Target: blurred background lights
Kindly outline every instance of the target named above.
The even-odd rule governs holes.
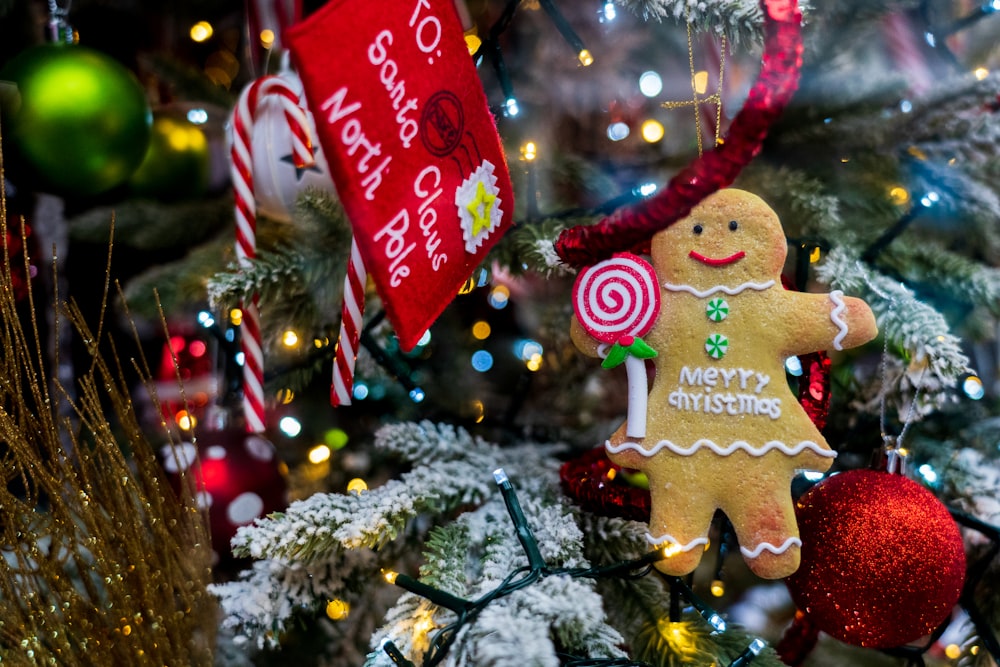
[[[655,193],[658,188],[657,184],[653,183],[643,183],[633,189],[634,194],[644,197],[648,197]]]
[[[802,375],[803,371],[800,360],[796,355],[786,358],[785,365],[786,372],[793,376],[798,377]]]
[[[535,160],[537,156],[537,144],[533,141],[527,141],[521,148],[521,155],[524,160],[529,161]]]
[[[348,617],[350,606],[345,600],[335,599],[328,602],[326,609],[326,615],[332,620],[342,620]]]
[[[309,449],[307,456],[311,464],[320,464],[330,459],[332,454],[330,447],[325,444],[318,444]]]
[[[627,124],[621,121],[617,121],[610,124],[607,129],[607,135],[610,140],[615,141],[620,141],[625,139],[629,136],[630,130]]]
[[[932,206],[940,200],[940,196],[937,192],[931,191],[921,197],[920,202],[924,207],[928,208]]]
[[[722,597],[725,593],[724,581],[716,579],[712,581],[710,589],[711,594],[715,597]]]
[[[581,49],[578,53],[578,59],[581,64],[585,67],[589,66],[594,63],[594,58],[588,49]]]
[[[912,103],[908,100],[903,99],[899,104],[900,110],[904,113],[910,113],[912,110]]]
[[[352,394],[353,398],[357,400],[365,400],[369,395],[369,388],[365,383],[355,380],[353,387]]]
[[[196,418],[186,410],[180,410],[175,415],[175,421],[180,429],[187,431],[189,431],[193,429],[197,423]]]
[[[245,356],[244,352],[240,351],[235,354],[234,359],[237,365],[243,366],[245,362]]]
[[[603,5],[601,12],[602,21],[613,21],[617,16],[617,11],[614,2],[607,0]]]
[[[802,471],[802,476],[808,481],[813,482],[817,482],[824,478],[824,473],[816,471],[807,471]]]
[[[211,313],[207,311],[199,311],[197,318],[199,324],[206,328],[210,328],[215,324],[215,320]]]
[[[660,94],[663,87],[661,75],[653,71],[646,71],[639,77],[639,87],[640,91],[644,96],[652,98]]]
[[[474,55],[479,49],[482,43],[481,39],[475,31],[474,27],[464,33],[464,40],[470,55]]]
[[[206,21],[199,21],[190,28],[189,34],[192,40],[199,43],[204,42],[210,38],[213,34],[214,30],[211,24]]]
[[[900,206],[910,203],[910,195],[907,189],[901,186],[893,186],[889,192],[889,197],[893,204]]]
[[[490,324],[484,320],[479,320],[473,324],[471,332],[473,337],[477,340],[484,340],[489,337],[492,331]]]
[[[429,344],[432,336],[430,330],[426,330],[418,341],[416,346],[425,346]]]
[[[508,305],[510,294],[509,289],[503,285],[496,285],[491,291],[488,300],[490,306],[496,309],[503,309]]]
[[[363,479],[359,478],[354,478],[349,481],[347,485],[347,491],[350,492],[359,494],[363,492],[368,490],[368,485]]]
[[[198,340],[193,340],[188,346],[189,353],[192,357],[197,358],[203,357],[207,350],[207,346],[204,341]]]
[[[504,114],[509,117],[516,117],[520,111],[518,103],[516,99],[512,97],[510,97],[505,100],[504,107]]]
[[[493,365],[493,357],[487,350],[478,350],[471,356],[471,363],[474,369],[479,372],[487,372]]]
[[[333,428],[326,431],[323,436],[324,444],[333,450],[340,450],[349,442],[349,436],[345,431],[339,428]]]
[[[229,314],[230,323],[234,326],[241,326],[243,314],[241,309],[237,308],[233,308]]]
[[[969,375],[964,380],[962,384],[963,392],[970,398],[974,400],[979,400],[983,398],[985,393],[984,385],[979,377],[975,375]]]
[[[208,112],[202,108],[191,108],[186,115],[186,119],[191,123],[197,125],[205,124],[208,120]]]
[[[296,347],[299,342],[299,338],[297,333],[293,330],[286,330],[282,335],[282,343],[285,347],[292,348]]]
[[[543,346],[536,341],[529,339],[520,339],[514,343],[514,354],[523,361],[527,361],[536,356],[540,356],[544,351]]]
[[[535,354],[525,362],[527,370],[534,372],[538,371],[541,367],[543,362],[543,358],[541,354]]]
[[[702,95],[706,93],[708,82],[708,72],[703,70],[695,73],[693,80],[693,86],[695,91],[698,95]]]
[[[986,79],[989,75],[989,70],[984,67],[979,67],[974,70],[974,75],[977,80],[982,80]]]
[[[917,470],[918,472],[928,484],[933,485],[937,483],[939,477],[936,471],[928,464],[921,464]]]
[[[263,48],[268,49],[272,47],[274,43],[275,39],[275,34],[273,30],[265,29],[260,32],[259,37],[260,44]]]
[[[649,119],[644,121],[641,127],[641,135],[644,141],[648,143],[656,143],[663,139],[665,132],[664,126],[658,121],[654,119]]]
[[[289,437],[296,437],[301,433],[302,429],[301,423],[297,418],[290,416],[285,416],[280,419],[278,425],[280,430]]]
[[[419,387],[415,387],[409,391],[409,398],[415,403],[420,403],[426,398],[426,394],[423,389]]]

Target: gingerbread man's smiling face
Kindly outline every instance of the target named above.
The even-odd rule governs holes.
[[[714,193],[694,208],[690,214],[654,236],[652,243],[652,261],[661,282],[690,285],[702,289],[721,284],[731,285],[779,278],[787,252],[786,240],[778,217],[765,202],[755,195],[736,189],[725,189]]]

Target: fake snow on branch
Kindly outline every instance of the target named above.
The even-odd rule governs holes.
[[[860,295],[871,305],[883,334],[893,346],[898,346],[906,350],[911,360],[911,366],[920,366],[919,376],[916,380],[924,392],[938,393],[955,386],[960,378],[970,372],[968,357],[962,352],[959,339],[950,332],[949,326],[941,314],[915,297],[914,293],[899,282],[870,270],[842,246],[832,250],[817,268],[817,279],[847,293]]]
[[[622,636],[606,622],[603,602],[592,581],[551,575],[511,594],[492,601],[473,622],[459,628],[445,664],[453,667],[490,664],[496,667],[519,667],[525,664],[555,667],[560,664],[559,650],[593,657],[624,658]],[[516,567],[528,564],[501,497],[495,496],[477,510],[464,514],[452,523],[435,530],[429,540],[425,564],[421,569],[423,582],[464,598],[477,599],[498,587]],[[522,506],[546,562],[554,566],[588,567],[582,552],[583,536],[565,502],[551,502],[554,480],[546,476],[518,476],[518,482],[524,481]],[[428,636],[455,619],[455,614],[428,604],[423,598],[406,592],[386,617],[387,623],[373,637],[367,667],[390,667],[394,662],[380,647],[388,639],[412,660],[424,654],[428,646]]]
[[[495,468],[498,461],[513,461],[511,467],[528,475],[536,475],[555,464],[545,462],[546,447],[498,448],[453,427],[424,423],[384,426],[375,436],[375,449],[392,452],[415,465],[412,470],[378,488],[358,494],[318,494],[291,504],[286,512],[275,514],[240,528],[232,542],[236,555],[257,558],[277,558],[308,563],[323,558],[340,549],[377,548],[396,538],[410,520],[424,512],[443,513],[462,505],[481,502],[492,493],[491,480],[482,473]]]
[[[696,31],[724,35],[735,43],[760,43],[763,18],[759,0],[619,0],[619,4],[643,19],[661,21],[670,17],[680,23],[688,23]],[[803,9],[807,8],[805,3],[800,3]]]
[[[225,612],[224,627],[235,629],[260,646],[275,643],[282,629],[288,626],[296,610],[314,608],[337,595],[346,595],[359,581],[369,586],[381,567],[393,561],[407,546],[395,542],[404,531],[414,551],[423,543],[432,523],[413,521],[419,517],[447,515],[461,507],[481,504],[496,492],[489,471],[501,464],[522,478],[535,478],[556,489],[558,482],[558,463],[553,457],[557,447],[529,443],[501,449],[452,426],[422,422],[384,426],[375,435],[374,446],[414,465],[411,470],[377,488],[358,494],[318,494],[291,504],[284,513],[276,513],[240,528],[233,540],[234,554],[259,559],[239,580],[212,586]]]

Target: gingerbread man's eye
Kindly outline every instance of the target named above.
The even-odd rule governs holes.
[[[729,223],[729,228],[731,231],[735,231],[739,228],[739,223],[735,220],[731,220]]]
[[[693,226],[693,230],[694,234],[699,235],[703,232],[703,226],[699,224],[697,224]]]

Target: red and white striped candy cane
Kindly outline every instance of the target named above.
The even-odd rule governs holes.
[[[340,329],[334,364],[330,398],[332,406],[351,405],[354,372],[358,349],[365,301],[364,296],[366,272],[356,240],[352,238],[351,253],[347,273],[345,278]]]
[[[298,96],[285,81],[276,76],[268,76],[254,81],[241,92],[233,119],[233,137],[231,151],[231,175],[235,193],[236,253],[240,267],[246,267],[256,256],[256,206],[254,194],[251,150],[253,125],[257,114],[264,103],[273,100],[279,104],[289,125],[292,142],[293,161],[296,167],[306,167],[314,163],[309,121],[305,111],[299,104]],[[257,433],[265,431],[263,356],[257,294],[253,296],[250,304],[241,304],[243,314],[241,339],[244,356],[244,397],[243,404],[247,431]]]

